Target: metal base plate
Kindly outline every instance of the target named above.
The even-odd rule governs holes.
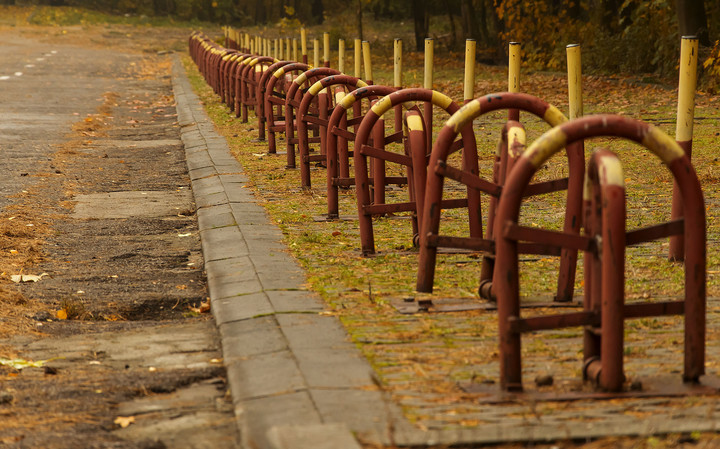
[[[602,400],[633,398],[671,397],[714,395],[720,394],[720,379],[716,376],[702,376],[699,383],[683,383],[680,375],[667,375],[636,379],[631,383],[626,384],[624,391],[618,392],[606,392],[597,390],[590,384],[581,380],[570,380],[561,382],[559,386],[542,387],[542,389],[513,392],[500,391],[500,386],[493,384],[486,384],[468,383],[459,385],[462,390],[468,393],[487,395],[478,399],[478,403],[487,404],[495,404],[532,401],[539,402],[585,400],[583,399]]]
[[[399,312],[403,314],[432,313],[452,312],[476,310],[497,310],[497,304],[493,302],[477,298],[417,298],[410,297],[406,298],[391,299],[391,305]],[[549,296],[543,297],[530,297],[522,298],[521,303],[521,308],[575,308],[582,307],[583,296],[577,297],[572,301],[566,302],[561,302],[553,301],[553,298]]]

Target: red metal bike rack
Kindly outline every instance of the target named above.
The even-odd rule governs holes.
[[[273,154],[277,152],[276,147],[276,132],[286,132],[284,109],[276,115],[273,108],[278,107],[282,109],[285,104],[286,94],[289,88],[291,81],[286,78],[294,72],[304,72],[308,70],[309,66],[303,63],[292,63],[278,68],[268,80],[265,90],[265,112],[268,135],[268,153]],[[280,88],[276,90],[276,85]]]
[[[271,57],[264,56],[254,58],[248,62],[246,66],[242,71],[240,76],[241,80],[240,93],[243,106],[241,121],[244,123],[248,123],[248,109],[252,107],[256,117],[259,113],[260,103],[262,103],[262,99],[257,97],[257,87],[262,74],[268,67],[277,61]]]
[[[469,102],[449,120],[439,133],[430,158],[424,209],[426,213],[421,226],[419,263],[416,289],[420,292],[432,293],[437,252],[439,247],[458,248],[481,251],[493,257],[495,247],[494,235],[489,233],[483,238],[482,233],[473,232],[477,227],[470,224],[470,237],[443,236],[439,234],[441,216],[444,178],[450,178],[468,186],[471,190],[485,193],[497,198],[504,189],[502,185],[482,179],[464,169],[458,170],[447,163],[455,137],[461,129],[470,125],[475,118],[492,111],[516,109],[534,114],[554,127],[568,120],[557,108],[534,96],[518,93],[500,93],[487,95]],[[582,196],[584,169],[584,158],[582,141],[568,147],[569,178],[536,183],[530,186],[524,194],[528,196],[568,189],[564,227],[565,232],[578,234],[581,222]],[[572,294],[576,268],[577,252],[572,250],[562,251],[558,289],[563,295]],[[486,257],[479,290],[483,297],[492,299],[494,295],[491,286],[492,265]],[[512,158],[508,158],[506,163],[497,159],[497,180],[502,182],[503,165],[512,164]],[[505,135],[512,129],[518,129],[512,120],[505,128]],[[494,210],[489,210],[488,215],[493,223]],[[488,221],[488,227],[492,232],[495,225]],[[539,251],[530,246],[528,250]],[[479,210],[477,220],[481,217]]]
[[[304,92],[299,88],[306,84],[312,84],[323,77],[334,75],[340,75],[341,73],[334,69],[321,67],[308,70],[297,77],[290,86],[286,95],[285,104],[285,118],[287,154],[287,168],[296,168],[295,145],[299,142],[295,136],[296,118],[295,112],[300,105]],[[318,104],[317,109],[318,117],[326,119],[329,113],[327,104]],[[320,142],[320,137],[319,135],[309,140],[310,143]]]
[[[267,67],[262,73],[256,87],[255,99],[257,99],[256,112],[258,123],[258,140],[261,141],[265,140],[266,120],[267,115],[265,109],[267,105],[266,102],[266,92],[268,81],[277,70],[282,67],[291,64],[291,61],[278,61]]]
[[[379,119],[392,108],[410,102],[422,102],[438,106],[452,115],[460,109],[459,105],[443,94],[427,89],[414,88],[399,90],[383,98],[367,112],[357,132],[355,143],[355,150],[353,155],[361,244],[363,255],[369,255],[375,253],[372,220],[372,216],[398,212],[413,212],[417,213],[422,202],[422,198],[418,197],[416,201],[392,204],[384,204],[378,191],[381,187],[376,178],[373,182],[375,186],[374,204],[371,198],[367,158],[369,156],[381,161],[387,161],[400,164],[413,169],[416,174],[425,167],[413,167],[413,157],[409,154],[404,155],[385,151],[376,143],[372,146],[367,145],[371,131]],[[463,168],[477,176],[478,171],[475,137],[470,127],[462,128],[462,142],[456,149],[463,148]],[[469,218],[474,235],[476,231],[481,234],[479,193],[468,187],[468,198],[464,200],[445,203],[446,207],[469,207]],[[420,150],[409,150],[427,152],[425,146]]]
[[[328,219],[339,218],[339,187],[349,187],[355,184],[355,178],[350,176],[349,161],[353,154],[348,148],[348,142],[355,141],[356,134],[347,129],[351,126],[355,126],[355,132],[364,117],[361,112],[361,99],[374,100],[378,97],[388,95],[396,91],[396,88],[379,85],[373,85],[355,90],[347,94],[342,100],[337,102],[328,122],[327,146],[326,150]],[[396,131],[400,131],[399,138],[402,138],[402,114],[396,115]],[[391,141],[398,141],[398,132],[387,138]],[[352,107],[354,116],[349,120],[346,113]]]
[[[333,86],[341,87],[350,90],[368,86],[363,80],[347,75],[330,75],[315,82],[305,93],[297,110],[297,121],[296,126],[298,137],[298,149],[301,173],[301,188],[311,188],[310,166],[312,162],[321,162],[326,164],[327,154],[327,134],[329,119],[321,117],[325,108],[320,108],[317,116],[309,113],[310,105],[321,92]],[[315,124],[320,128],[321,146],[319,154],[311,155],[307,123]]]
[[[516,163],[502,191],[497,212],[496,262],[493,283],[498,305],[500,359],[500,387],[506,391],[522,391],[521,364],[521,333],[574,326],[586,326],[585,341],[585,376],[598,382],[602,389],[617,391],[622,390],[623,320],[642,317],[685,314],[684,370],[682,378],[686,384],[697,384],[704,373],[706,320],[706,237],[705,208],[701,187],[689,158],[674,140],[652,125],[620,116],[601,115],[580,118],[553,128],[532,144]],[[600,152],[592,158],[588,176],[585,204],[588,224],[584,235],[524,227],[518,224],[522,199],[532,177],[541,165],[564,147],[594,137],[620,137],[640,144],[659,157],[672,173],[681,193],[686,215],[680,219],[632,231],[625,232],[624,182],[616,160],[609,152]],[[585,309],[580,312],[521,318],[518,254],[522,245],[539,243],[543,245],[584,251],[586,255]],[[677,301],[624,303],[624,252],[626,246],[667,237],[682,234],[685,240],[685,299]]]

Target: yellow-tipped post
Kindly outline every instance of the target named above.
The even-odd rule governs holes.
[[[365,71],[365,79],[368,84],[373,84],[373,77],[371,56],[370,45],[369,41],[362,41],[362,48],[363,60]]]
[[[398,38],[394,40],[394,87],[398,88],[402,88],[402,73],[403,65],[402,54],[403,48],[402,39]]]
[[[466,39],[465,60],[464,87],[464,103],[471,101],[474,97],[475,72],[476,58],[476,41],[473,39]]]
[[[697,79],[698,45],[698,38],[694,36],[683,36],[681,42],[681,51],[679,67],[679,76],[678,99],[676,131],[676,140],[690,158],[692,153],[695,99]],[[670,237],[669,259],[677,261],[683,261],[685,248],[683,236],[678,235]],[[678,186],[674,182],[671,219],[680,219],[683,215],[683,207]]]
[[[320,48],[319,39],[315,38],[317,39],[313,39],[313,67],[320,67]]]
[[[354,75],[357,79],[362,77],[361,71],[362,63],[361,55],[362,49],[361,44],[361,40],[356,38],[354,41]]]
[[[330,67],[330,35],[328,32],[324,32],[323,35],[323,65],[326,67]]]
[[[307,41],[307,34],[305,28],[301,28],[301,47],[302,63],[308,64]]]
[[[434,81],[433,75],[434,67],[434,41],[430,38],[426,38],[425,40],[424,81],[424,88],[427,89],[432,90]],[[425,102],[423,112],[425,122],[426,136],[426,148],[429,154],[432,147],[433,106],[430,102]]]
[[[581,57],[581,48],[579,44],[571,44],[566,47],[567,61],[568,84],[569,106],[569,118],[572,119],[578,118],[583,116],[583,103],[582,80]]]
[[[583,117],[582,75],[581,64],[581,47],[577,44],[566,45],[568,88],[569,117],[573,119]],[[574,287],[577,269],[578,251],[562,248],[555,302],[562,302],[572,301],[574,294]],[[591,332],[585,332],[584,343],[586,357],[593,353],[597,339]],[[580,232],[580,225],[578,220],[566,220],[562,231],[569,234],[576,234]],[[584,143],[580,140],[567,149],[568,153],[578,153],[581,158],[584,153]],[[582,191],[582,179],[569,180],[568,191]],[[572,210],[571,198],[568,196],[566,203],[566,210]]]
[[[402,77],[403,63],[403,46],[402,39],[396,38],[394,41],[394,87],[398,89],[402,88],[403,81]],[[403,115],[402,105],[397,105],[394,109],[395,132],[398,132],[402,131],[403,119],[402,121]]]
[[[338,69],[341,73],[345,73],[345,40],[343,39],[339,39],[338,42]]]
[[[520,92],[519,91],[520,61],[520,55],[521,45],[517,42],[509,42],[509,56],[508,79],[508,91],[514,93]],[[519,110],[513,109],[509,110],[508,119],[519,121]]]

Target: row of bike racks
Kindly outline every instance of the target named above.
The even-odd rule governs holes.
[[[404,212],[411,212],[416,245],[419,249],[416,291],[432,294],[438,250],[446,248],[476,251],[483,255],[478,291],[483,298],[496,302],[499,332],[500,385],[503,392],[522,392],[521,335],[531,332],[568,327],[584,327],[583,376],[608,394],[651,394],[629,392],[623,369],[625,319],[684,314],[684,363],[682,395],[715,388],[716,380],[705,375],[706,249],[705,207],[701,187],[686,149],[692,140],[692,115],[683,117],[682,123],[690,123],[689,139],[685,130],[682,145],[648,123],[617,115],[582,116],[581,95],[571,87],[570,121],[559,109],[537,97],[518,92],[513,58],[519,61],[518,44],[511,44],[510,92],[489,94],[472,100],[467,78],[464,105],[430,88],[405,88],[374,85],[368,72],[364,81],[357,74],[358,51],[356,55],[356,77],[331,68],[326,55],[324,67],[309,66],[305,55],[302,62],[282,61],[238,48],[247,38],[227,39],[224,47],[196,32],[190,38],[190,54],[210,86],[244,123],[251,109],[258,121],[258,140],[268,140],[268,153],[277,153],[279,135],[284,133],[288,169],[300,166],[301,187],[311,188],[310,169],[313,164],[326,168],[328,219],[339,218],[338,189],[354,187],[363,255],[374,254],[373,217]],[[684,206],[681,216],[674,215],[670,221],[639,229],[627,229],[623,167],[615,153],[604,149],[594,151],[586,163],[585,143],[601,137],[620,137],[655,155],[671,171],[678,189],[677,202]],[[677,301],[625,303],[625,248],[665,237],[682,246],[669,257],[685,263],[685,296]],[[572,301],[579,252],[585,269],[582,310],[523,317],[520,296],[520,254],[560,257],[556,303]],[[487,113],[504,110],[509,112],[494,163],[492,180],[479,176],[479,153],[472,122]],[[561,231],[520,225],[520,209],[525,197],[563,191],[567,192]],[[683,38],[681,69],[689,68],[680,87],[683,112],[694,107],[696,38]],[[465,236],[441,235],[442,211],[453,207],[467,210],[467,230]],[[539,167],[565,149],[568,177],[539,182],[531,182]],[[528,146],[519,112],[543,119],[550,129]],[[390,184],[407,188],[409,201],[389,204],[384,192]],[[432,113],[448,114],[444,125],[433,140]],[[462,197],[445,198],[448,180],[461,185]],[[403,153],[386,149],[387,144],[402,143]],[[579,54],[579,46],[568,46],[568,54]],[[579,83],[579,59],[572,69]],[[392,117],[392,126],[385,127],[385,117]],[[656,394],[668,394],[661,386]],[[363,54],[369,66],[369,51]]]

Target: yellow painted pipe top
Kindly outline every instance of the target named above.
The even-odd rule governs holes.
[[[475,71],[476,57],[476,41],[473,39],[466,39],[465,63],[464,94],[464,100],[466,101],[474,98]]]
[[[370,47],[370,43],[367,41],[362,41],[362,46],[363,60],[365,68],[365,78],[367,82],[372,81],[373,77],[371,57]]]
[[[342,73],[346,72],[345,71],[345,40],[343,39],[339,39],[338,42],[338,70]]]
[[[683,36],[681,42],[681,52],[679,70],[678,107],[677,111],[676,140],[680,142],[692,141],[693,137],[695,98],[697,79],[698,47],[698,39],[694,36]]]
[[[433,70],[434,48],[434,41],[430,38],[425,38],[425,50],[424,73],[424,88],[429,89],[433,89]]]
[[[362,48],[361,45],[361,40],[356,38],[354,41],[354,76],[357,78],[361,78],[361,68],[362,64],[361,53]]]
[[[509,57],[508,80],[508,91],[516,93],[520,91],[519,85],[520,67],[520,56],[521,44],[517,42],[509,42]]]
[[[581,46],[578,44],[571,44],[566,47],[567,59],[568,85],[569,109],[569,118],[572,119],[583,116],[583,103],[582,80],[581,57]]]
[[[394,87],[398,88],[402,87],[402,79],[403,57],[402,59],[403,46],[402,39],[394,39]]]

